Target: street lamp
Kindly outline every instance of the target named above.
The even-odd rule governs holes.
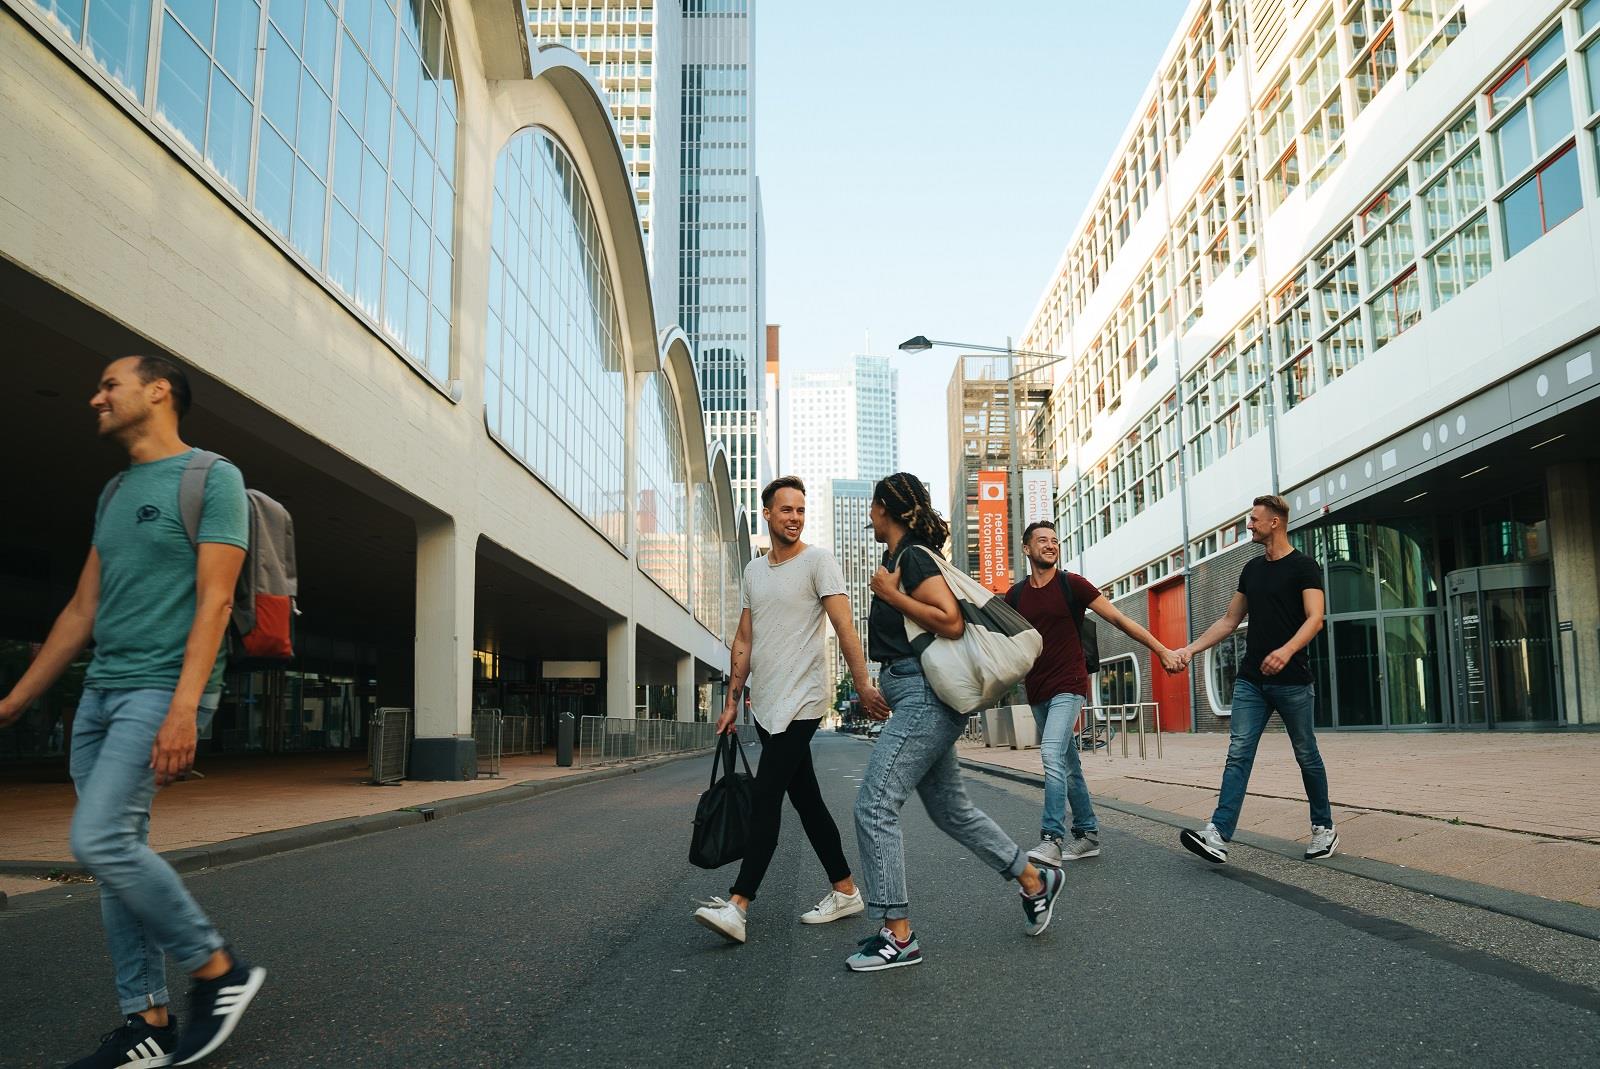
[[[1020,377],[1070,359],[1068,355],[1013,349],[1008,338],[1005,347],[999,347],[929,339],[921,334],[900,343],[899,351],[910,353],[926,352],[937,346],[1003,354],[1007,356],[1007,370],[1008,475],[1011,491],[1009,534],[1014,543],[1013,556],[1015,575],[1019,581],[1027,572],[1020,538],[1021,527],[1019,522],[1023,513],[1019,448],[1017,425],[1019,416],[1015,394],[1015,381]],[[1043,361],[1020,373],[1015,372],[1015,361],[1018,356],[1037,358]]]

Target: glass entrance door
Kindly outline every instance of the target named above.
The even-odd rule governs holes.
[[[1561,696],[1558,684],[1553,603],[1548,565],[1541,562],[1467,569],[1447,575],[1456,683],[1455,687],[1457,722],[1471,725],[1526,724],[1559,721]]]

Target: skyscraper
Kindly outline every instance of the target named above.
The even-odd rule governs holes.
[[[708,439],[724,442],[737,504],[748,512],[753,534],[759,531],[759,490],[770,473],[763,422],[764,309],[760,192],[754,169],[752,0],[527,0],[529,25],[537,42],[565,44],[593,66],[622,141],[650,254],[660,326],[681,325],[695,354]]]
[[[881,479],[898,468],[897,373],[885,357],[857,354],[841,369],[796,373],[785,394],[789,424],[787,462],[789,473],[800,475],[821,496],[829,479]],[[811,505],[818,545],[831,536],[832,525],[825,515],[827,500],[820,496]]]

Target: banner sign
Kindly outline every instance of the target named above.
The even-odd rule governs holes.
[[[1023,521],[1024,526],[1040,521],[1054,522],[1053,477],[1051,471],[1039,469],[1029,469],[1022,472],[1023,507]]]
[[[1007,476],[1006,471],[980,471],[977,475],[977,504],[979,551],[979,583],[987,588],[998,593],[1006,592],[1010,584],[1008,525]]]

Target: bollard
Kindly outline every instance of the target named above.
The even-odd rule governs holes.
[[[563,711],[558,715],[556,764],[560,767],[572,767],[573,761],[575,722],[575,715],[569,711]]]

